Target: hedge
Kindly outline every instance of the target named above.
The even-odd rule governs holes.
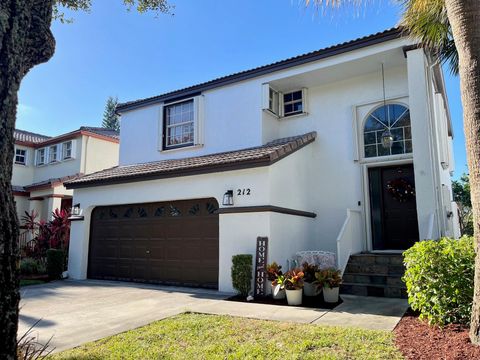
[[[251,286],[253,267],[252,263],[253,259],[252,255],[248,254],[241,254],[232,256],[232,266],[231,271],[232,283],[233,287],[237,290],[239,294],[243,296],[247,296],[251,290]]]

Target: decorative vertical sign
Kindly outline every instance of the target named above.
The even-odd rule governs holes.
[[[257,237],[256,251],[255,270],[255,285],[254,296],[265,296],[265,287],[267,280],[267,276],[266,269],[267,263],[268,241],[268,237]]]

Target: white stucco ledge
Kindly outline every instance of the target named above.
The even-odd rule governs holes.
[[[225,207],[218,210],[218,214],[248,213],[253,212],[273,212],[290,215],[307,217],[312,218],[316,218],[317,214],[316,213],[300,210],[270,205],[259,205],[255,206],[231,207]]]
[[[84,216],[70,216],[68,219],[68,220],[73,221],[84,221]]]

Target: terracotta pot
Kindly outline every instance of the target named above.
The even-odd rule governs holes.
[[[328,303],[337,303],[339,299],[339,287],[330,288],[324,287],[323,290],[324,301]]]
[[[272,284],[271,287],[271,292],[273,299],[278,300],[280,300],[285,299],[286,295],[285,290],[283,289],[279,290],[277,294],[275,294],[275,288],[276,286]]]
[[[304,282],[304,286],[303,291],[304,289],[304,295],[309,297],[313,297],[319,295],[321,291],[321,288],[318,288],[317,284],[310,283],[306,282]]]
[[[286,293],[286,294],[288,305],[295,306],[301,305],[302,303],[302,301],[303,289],[288,290],[287,288]]]

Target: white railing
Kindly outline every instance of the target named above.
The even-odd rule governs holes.
[[[365,242],[365,236],[363,226],[362,212],[359,210],[347,209],[347,215],[342,227],[336,240],[337,242],[337,257],[338,267],[343,273],[346,267],[348,261],[351,254],[359,253],[367,249],[364,248]]]
[[[435,213],[431,212],[428,219],[428,225],[427,238],[425,239],[429,240],[434,239],[433,233],[434,231],[435,217]]]

